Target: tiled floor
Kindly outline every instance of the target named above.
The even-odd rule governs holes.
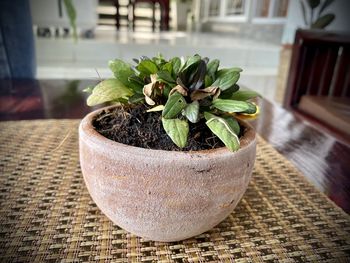
[[[221,67],[239,66],[244,69],[240,83],[263,94],[267,98],[273,101],[276,88],[276,79],[278,70],[280,46],[274,44],[254,41],[247,39],[239,39],[228,35],[211,33],[167,32],[158,33],[144,32],[131,32],[125,31],[117,32],[113,29],[105,27],[100,27],[96,30],[94,39],[79,39],[76,44],[71,38],[36,38],[36,49],[38,67],[37,78],[65,78],[70,79],[81,78],[90,79],[99,77],[104,78],[112,76],[107,67],[108,59],[119,58],[129,61],[142,55],[152,56],[160,52],[166,57],[188,55],[196,53],[221,60]]]

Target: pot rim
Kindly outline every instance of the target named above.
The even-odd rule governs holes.
[[[93,143],[98,144],[102,147],[108,147],[118,148],[118,151],[122,150],[130,154],[144,155],[146,157],[150,157],[154,155],[161,155],[165,157],[172,155],[172,156],[176,155],[180,157],[199,158],[206,157],[215,155],[216,157],[230,155],[234,155],[247,149],[252,144],[256,144],[256,133],[251,125],[245,121],[239,120],[240,124],[246,128],[244,135],[240,139],[240,148],[236,152],[232,152],[228,150],[225,146],[219,148],[195,151],[173,151],[154,149],[149,149],[120,143],[113,140],[109,139],[98,132],[92,124],[93,119],[102,111],[108,109],[114,108],[120,106],[113,105],[97,109],[87,114],[81,121],[79,127],[79,135],[81,140],[88,139],[89,143]]]

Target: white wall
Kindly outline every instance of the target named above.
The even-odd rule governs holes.
[[[297,28],[306,28],[303,18],[301,9],[300,0],[290,0],[289,3],[287,21],[285,25],[283,34],[282,39],[282,44],[292,44],[294,41],[295,32]],[[330,25],[326,27],[326,30],[345,31],[350,32],[350,0],[335,0],[324,12],[324,14],[331,13],[335,14],[336,17]],[[316,13],[318,11],[316,8]],[[320,1],[326,1],[322,0]]]
[[[31,11],[33,24],[40,27],[70,27],[69,21],[64,4],[62,0],[62,17],[59,16],[59,9],[57,1],[49,0],[30,0]],[[76,22],[78,28],[87,29],[92,29],[96,27],[98,17],[97,10],[98,0],[74,0],[73,3],[77,13]]]

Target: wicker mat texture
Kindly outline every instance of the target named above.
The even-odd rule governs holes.
[[[350,218],[307,182],[290,163],[259,137],[256,163],[252,181],[244,197],[230,216],[220,224],[208,232],[188,240],[171,243],[154,242],[137,237],[116,226],[101,213],[91,199],[85,186],[79,165],[78,154],[77,120],[48,120],[44,121],[0,122],[0,145],[1,149],[0,174],[0,255],[2,262],[307,262],[350,262]]]

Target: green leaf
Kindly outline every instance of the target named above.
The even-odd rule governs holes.
[[[211,86],[213,82],[212,78],[208,75],[205,76],[205,82],[204,80],[205,86],[206,87],[210,87]]]
[[[165,64],[161,66],[161,70],[167,72],[171,75],[172,71],[172,66],[171,62],[169,62],[165,63]]]
[[[320,4],[320,0],[307,0],[307,2],[310,7],[310,8],[314,9],[315,8]]]
[[[169,94],[172,89],[173,88],[168,85],[165,85],[163,92],[163,94],[167,99],[169,96]]]
[[[198,55],[194,55],[196,56],[189,57],[182,67],[177,77],[177,83],[185,88],[192,90],[195,90],[202,87],[203,86],[206,73],[206,63],[204,59],[202,61],[200,56]]]
[[[143,88],[145,84],[140,77],[137,76],[133,74],[134,75],[129,76],[128,81],[128,85],[126,86],[131,86],[131,88],[136,92],[134,93],[143,94]]]
[[[173,76],[177,76],[180,70],[181,66],[181,61],[179,57],[175,57],[170,60],[170,61],[172,65]]]
[[[317,19],[311,26],[312,29],[322,29],[329,25],[335,18],[335,15],[333,14],[327,14]]]
[[[87,105],[89,106],[93,106],[106,102],[114,101],[123,98],[133,95],[133,92],[117,79],[108,79],[101,82],[93,89],[92,94],[88,97],[87,101]]]
[[[145,84],[142,79],[138,76],[134,75],[136,74],[131,74],[133,75],[129,76],[128,81],[131,82],[137,83],[138,85],[142,86],[146,85]]]
[[[161,53],[157,53],[159,54],[157,56],[152,58],[152,60],[158,65],[156,66],[160,66],[166,63],[166,61],[164,57]],[[144,56],[142,57],[148,59],[150,59]]]
[[[156,64],[151,60],[142,60],[136,67],[136,69],[140,72],[146,75],[149,75],[154,74],[158,72],[158,68]]]
[[[207,74],[212,78],[210,79],[215,79],[215,76],[219,66],[220,61],[218,59],[214,59],[210,61],[207,65]]]
[[[121,98],[114,100],[110,102],[112,105],[117,104],[121,104],[119,103],[123,104],[126,104],[130,101],[128,99],[124,98]]]
[[[131,104],[136,104],[142,102],[144,102],[145,98],[145,95],[143,94],[135,93],[135,94],[130,97],[129,96],[128,102]]]
[[[230,99],[234,100],[245,101],[256,97],[260,97],[262,96],[258,93],[252,90],[240,90],[236,92],[231,95]]]
[[[169,96],[169,97],[165,105],[165,107],[162,113],[162,116],[167,119],[172,119],[176,117],[186,106],[187,104],[185,99],[180,93],[176,92]]]
[[[217,99],[215,100],[214,100],[212,105],[216,108],[222,111],[227,112],[247,113],[250,114],[256,113],[257,108],[256,107],[255,105],[249,102],[235,100],[223,99]]]
[[[129,81],[129,78],[133,78],[135,75],[134,71],[132,70],[130,65],[119,59],[117,59],[109,61],[108,65],[110,69],[113,73],[115,77],[127,87],[128,87],[136,92],[138,92],[139,88],[140,88],[140,84],[136,83],[133,81]]]
[[[76,22],[76,10],[72,2],[72,0],[64,0],[64,3],[67,15],[68,15],[69,21],[73,31],[73,37],[75,41],[76,42],[77,42],[78,36],[77,37]]]
[[[146,60],[150,60],[150,58],[146,56],[142,55],[144,56],[140,56],[140,61]],[[158,58],[159,58],[159,57],[158,56]]]
[[[319,14],[322,14],[325,9],[331,4],[335,1],[333,0],[325,0],[321,6],[319,12]]]
[[[187,70],[190,69],[190,68],[195,66],[201,59],[202,58],[198,55],[193,55],[195,56],[190,56],[187,60],[185,64],[183,65],[183,69],[179,70],[182,72]]]
[[[231,87],[237,82],[240,76],[240,73],[237,71],[228,71],[228,72],[219,76],[212,85],[218,87],[223,91],[230,88]]]
[[[241,68],[235,67],[233,68],[225,68],[221,69],[216,72],[216,78],[222,77],[221,76],[226,74],[230,72],[237,72],[239,73],[243,71]]]
[[[219,138],[226,146],[229,150],[233,152],[238,150],[240,146],[240,142],[238,137],[234,131],[230,126],[226,120],[210,113],[206,112],[204,114],[206,121],[207,119],[206,124],[215,135],[219,137]]]
[[[237,136],[238,136],[240,132],[240,128],[239,124],[237,120],[231,116],[226,116],[224,117],[223,117],[232,130],[234,131]]]
[[[308,25],[306,17],[306,8],[304,3],[303,0],[300,0],[300,2],[303,18],[305,26],[306,25]]]
[[[189,121],[193,123],[197,123],[199,120],[199,102],[197,101],[193,101],[193,102],[187,105],[183,112],[184,116],[186,116],[186,117]]]
[[[221,91],[220,98],[223,99],[231,99],[231,97],[234,93],[238,91],[240,87],[238,86],[240,85],[234,84],[233,86],[229,88],[222,92]]]
[[[189,126],[187,120],[173,119],[168,119],[162,118],[162,121],[163,127],[166,132],[171,139],[177,146],[181,148],[185,147],[187,143],[187,139],[189,131]]]
[[[170,73],[166,71],[158,71],[157,74],[157,80],[158,80],[164,83],[172,84],[176,84],[176,82],[172,77]]]
[[[188,81],[189,86],[189,90],[195,90],[200,89],[203,85],[205,80],[206,72],[206,64],[204,60],[201,60],[198,64],[194,71],[190,74]]]

